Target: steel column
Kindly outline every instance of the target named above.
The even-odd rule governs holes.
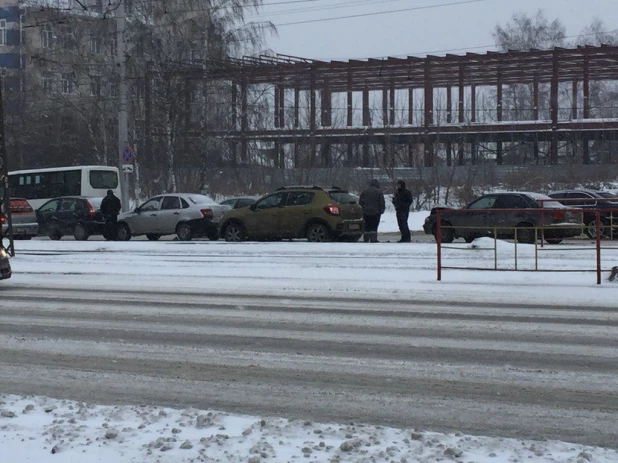
[[[578,117],[578,82],[577,80],[573,80],[572,87],[572,119],[577,121]]]
[[[434,123],[433,115],[434,109],[433,102],[433,86],[431,72],[431,61],[426,58],[424,69],[424,117],[425,137],[424,150],[425,148],[424,157],[424,163],[425,167],[429,167],[433,166],[434,149],[433,144],[433,140],[430,134],[430,128]]]
[[[363,117],[363,126],[367,127],[372,125],[371,124],[371,118],[369,104],[369,89],[364,87],[362,97],[363,102],[362,100],[363,109],[362,107]]]
[[[471,102],[470,115],[470,119],[471,123],[475,123],[477,119],[476,95],[476,87],[475,85],[471,85]]]
[[[464,100],[465,96],[464,77],[465,77],[464,72],[464,66],[460,64],[459,68],[459,72],[458,95],[458,119],[459,123],[465,123],[465,113],[464,115],[465,108],[465,104]]]
[[[409,87],[408,92],[408,125],[413,125],[414,123],[414,89]]]
[[[558,134],[557,129],[558,120],[559,100],[558,96],[559,84],[558,53],[555,49],[552,55],[552,75],[550,91],[550,101],[551,123],[551,137],[550,160],[550,164],[558,164]]]
[[[243,75],[241,83],[241,159],[243,163],[247,163],[248,159],[247,132],[248,130],[248,88],[247,77]]]
[[[395,97],[396,99],[395,85],[394,81],[391,82],[389,102],[390,108],[390,125],[395,125],[396,123],[396,106]]]
[[[237,118],[238,114],[237,101],[237,96],[238,90],[235,82],[232,82],[231,89],[231,103],[232,107],[231,116],[231,127],[233,131],[237,130]]]
[[[348,89],[347,94],[347,126],[349,127],[353,126],[353,92],[352,90],[353,78],[351,69],[349,67],[347,78],[347,85]]]
[[[278,116],[279,120],[279,127],[284,128],[285,126],[285,88],[283,84],[282,83],[279,87],[279,112]]]
[[[537,77],[535,74],[533,85],[533,113],[532,118],[535,122],[539,120],[539,82]]]
[[[326,79],[321,94],[321,127],[330,127],[332,124],[332,98],[331,93],[329,88],[329,84]]]
[[[274,124],[275,128],[279,128],[280,127],[279,114],[279,108],[280,104],[279,101],[280,95],[279,86],[275,86],[274,89]]]
[[[300,90],[297,86],[294,89],[294,128],[299,128],[300,124]]]
[[[383,89],[382,94],[383,92],[382,103],[383,125],[385,127],[389,125],[388,114],[388,91],[385,89]]]
[[[590,119],[590,61],[588,53],[584,51],[583,82],[583,120]],[[583,151],[583,164],[590,164],[589,139],[585,134],[582,139]]]

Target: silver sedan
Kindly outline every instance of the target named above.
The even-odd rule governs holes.
[[[118,218],[118,239],[122,241],[130,240],[132,236],[146,235],[149,240],[158,240],[161,236],[176,234],[180,241],[189,241],[195,237],[205,236],[212,240],[218,240],[218,222],[222,215],[232,208],[218,204],[208,197],[200,194],[187,194],[179,193],[153,197],[131,212],[121,214]]]

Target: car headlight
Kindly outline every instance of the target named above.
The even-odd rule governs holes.
[[[0,258],[7,258],[8,256],[8,254],[4,248],[0,248]]]

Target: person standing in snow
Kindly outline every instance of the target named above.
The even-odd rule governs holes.
[[[413,201],[412,195],[410,191],[406,189],[406,183],[402,180],[397,181],[397,188],[395,194],[393,195],[392,202],[395,208],[398,225],[401,235],[400,243],[406,242],[406,243],[411,241],[410,231],[408,225],[409,212]]]
[[[103,215],[106,216],[107,220],[106,224],[108,228],[107,232],[113,241],[117,240],[117,218],[122,209],[121,201],[114,194],[112,190],[107,190],[107,196],[102,200],[100,208]]]
[[[380,185],[378,179],[372,179],[369,183],[369,187],[361,193],[359,203],[363,210],[365,226],[364,242],[378,242],[378,229],[381,217],[385,210],[385,201],[383,193],[380,189]]]

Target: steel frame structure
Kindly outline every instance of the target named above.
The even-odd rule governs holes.
[[[601,45],[565,49],[472,53],[456,55],[338,61],[327,62],[303,59],[284,55],[252,57],[205,63],[199,66],[188,66],[182,70],[187,80],[230,82],[230,127],[208,133],[186,130],[190,136],[212,137],[228,141],[236,157],[240,146],[239,162],[248,162],[247,147],[249,141],[273,142],[282,159],[276,165],[283,167],[283,144],[310,145],[313,155],[320,144],[322,166],[329,167],[331,144],[347,144],[350,154],[352,145],[364,146],[361,165],[366,165],[369,144],[423,146],[423,160],[426,167],[436,164],[436,146],[446,147],[448,165],[458,161],[452,159],[454,145],[459,153],[459,164],[463,163],[463,146],[471,146],[473,164],[476,147],[479,143],[496,143],[496,163],[503,164],[503,142],[532,143],[537,160],[540,142],[548,142],[548,164],[559,163],[559,142],[582,143],[582,162],[590,163],[589,140],[618,140],[618,119],[591,119],[590,82],[605,80],[618,81],[618,46]],[[528,84],[533,88],[532,120],[505,121],[503,107],[503,92],[505,85]],[[249,125],[248,95],[251,86],[272,86],[274,127],[255,129]],[[477,87],[494,87],[496,96],[495,121],[477,121]],[[347,95],[347,116],[343,127],[333,127],[332,95],[336,93]],[[447,105],[446,124],[437,125],[434,111],[435,89],[446,89]],[[395,92],[407,90],[407,125],[395,120]],[[382,92],[382,115],[380,125],[371,120],[369,92]],[[539,120],[540,86],[549,84],[549,119]],[[565,83],[572,84],[572,108],[560,108],[559,87]],[[423,93],[422,123],[415,126],[413,114],[415,89]],[[356,92],[362,93],[362,126],[355,126],[353,120],[353,99]],[[300,123],[300,92],[308,92],[308,124],[303,128]],[[292,122],[286,126],[286,90],[294,94],[293,115],[287,117]],[[146,114],[152,114],[152,96],[146,86]],[[567,120],[559,118],[559,111],[566,111],[572,116]],[[152,134],[151,122],[146,120],[147,129]]]

